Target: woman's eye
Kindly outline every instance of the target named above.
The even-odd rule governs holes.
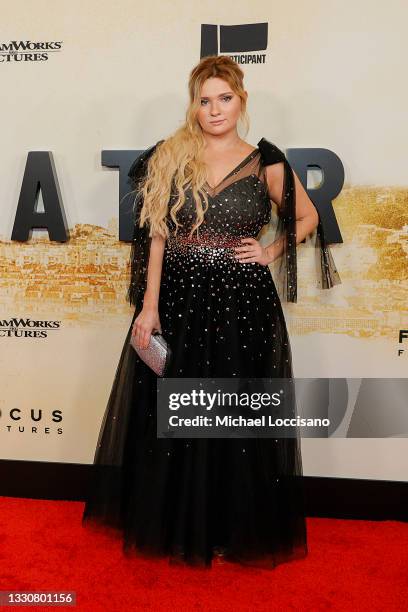
[[[232,96],[230,95],[222,97],[222,100],[228,102],[232,99]],[[207,104],[208,100],[201,100],[201,106],[203,106]]]

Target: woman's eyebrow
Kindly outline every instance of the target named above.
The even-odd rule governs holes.
[[[219,96],[213,96],[215,97],[219,97],[223,96],[227,94],[231,94],[234,92],[228,91],[226,92],[224,92],[218,95]],[[204,96],[205,97],[201,97],[201,99],[210,99],[210,97]]]

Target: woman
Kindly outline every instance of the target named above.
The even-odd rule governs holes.
[[[271,568],[284,561],[307,556],[307,543],[301,484],[302,469],[299,439],[268,439],[248,438],[206,439],[156,438],[156,375],[142,362],[128,342],[133,333],[139,346],[147,348],[152,331],[158,328],[173,349],[167,377],[293,377],[291,351],[280,299],[296,302],[296,245],[316,229],[316,246],[320,249],[323,288],[340,282],[315,208],[281,151],[263,137],[255,149],[238,136],[237,125],[240,118],[247,121],[243,71],[230,57],[212,56],[204,58],[191,72],[189,82],[190,103],[185,122],[171,137],[154,145],[138,158],[129,172],[135,187],[135,224],[131,255],[131,280],[127,297],[136,309],[123,348],[96,449],[93,486],[84,510],[83,524],[108,525],[121,530],[125,554],[168,558],[172,562],[210,567],[214,558]],[[272,203],[277,206],[275,241],[263,247],[257,238],[262,228],[272,219]],[[275,281],[268,266],[275,261]]]

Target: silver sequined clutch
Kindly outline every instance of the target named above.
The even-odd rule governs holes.
[[[171,356],[171,351],[170,347],[162,335],[158,330],[154,330],[151,335],[148,347],[146,349],[136,346],[136,336],[131,335],[130,343],[138,355],[146,365],[152,369],[157,375],[161,377],[165,375]]]

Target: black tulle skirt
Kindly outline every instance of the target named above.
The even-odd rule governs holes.
[[[215,555],[243,564],[273,568],[276,564],[307,556],[300,444],[299,438],[193,438],[157,438],[156,389],[157,377],[139,358],[129,343],[135,313],[124,343],[96,448],[92,480],[83,516],[83,525],[114,527],[122,536],[124,554],[146,557],[168,557],[170,562],[210,567]],[[168,243],[164,255],[159,307],[162,331],[174,354],[167,377],[293,377],[290,345],[282,309],[269,268],[261,265],[229,262],[228,275],[214,272],[213,262],[197,257],[186,259]]]

